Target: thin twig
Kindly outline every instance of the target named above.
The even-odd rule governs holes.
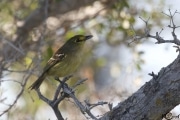
[[[5,41],[7,44],[17,51],[23,55],[25,55],[25,54],[22,49],[20,49],[17,47],[10,41],[1,36],[0,35],[1,40]]]
[[[25,88],[25,86],[27,82],[31,75],[32,74],[27,74],[29,75],[25,77],[23,82],[21,84],[20,82],[21,88],[21,89],[19,93],[17,94],[16,98],[13,102],[13,103],[9,105],[9,107],[0,114],[0,116],[1,116],[8,112],[17,102],[23,93]],[[33,63],[31,63],[28,68],[29,70],[31,68],[32,64]],[[19,83],[18,81],[17,83]]]
[[[175,14],[179,13],[177,11],[177,10],[173,13],[172,14],[171,10],[169,10],[169,14],[167,14],[163,12],[164,15],[168,16],[170,20],[170,24],[167,26],[172,29],[172,35],[173,39],[171,40],[165,39],[160,36],[160,35],[163,31],[165,29],[161,29],[161,31],[160,32],[156,32],[156,34],[155,35],[151,35],[150,32],[150,28],[148,27],[149,17],[148,20],[145,20],[140,17],[139,18],[144,22],[146,26],[144,32],[144,34],[142,35],[136,35],[136,32],[133,33],[135,33],[134,38],[133,36],[133,41],[129,42],[131,43],[138,39],[141,40],[139,39],[148,38],[153,38],[157,40],[156,44],[167,43],[173,43],[177,45],[180,45],[180,41],[177,37],[176,33],[175,32],[176,29],[180,27],[180,26],[176,26],[174,22],[174,18]],[[134,32],[134,28],[133,30]]]

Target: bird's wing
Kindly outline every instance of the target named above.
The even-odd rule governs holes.
[[[46,72],[52,67],[65,58],[67,56],[63,53],[58,53],[60,54],[56,53],[55,53],[53,57],[50,58],[45,67],[43,73]]]

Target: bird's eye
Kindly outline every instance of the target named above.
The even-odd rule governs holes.
[[[76,39],[75,42],[80,42],[84,41],[84,37],[80,37]]]
[[[75,42],[81,42],[81,40],[77,39],[76,38]]]

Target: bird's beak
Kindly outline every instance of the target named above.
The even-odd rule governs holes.
[[[87,40],[93,37],[92,35],[87,35],[86,37],[85,35],[85,40]]]

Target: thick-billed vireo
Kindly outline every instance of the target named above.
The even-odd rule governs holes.
[[[85,41],[93,37],[92,35],[85,36],[83,35],[76,35],[68,40],[61,48],[59,48],[49,60],[44,68],[42,73],[38,79],[29,87],[31,90],[34,89],[38,89],[44,80],[47,76],[52,76],[56,77],[56,76],[60,77],[64,77],[68,75],[73,73],[78,67],[81,62],[82,58],[83,50],[83,48]]]

